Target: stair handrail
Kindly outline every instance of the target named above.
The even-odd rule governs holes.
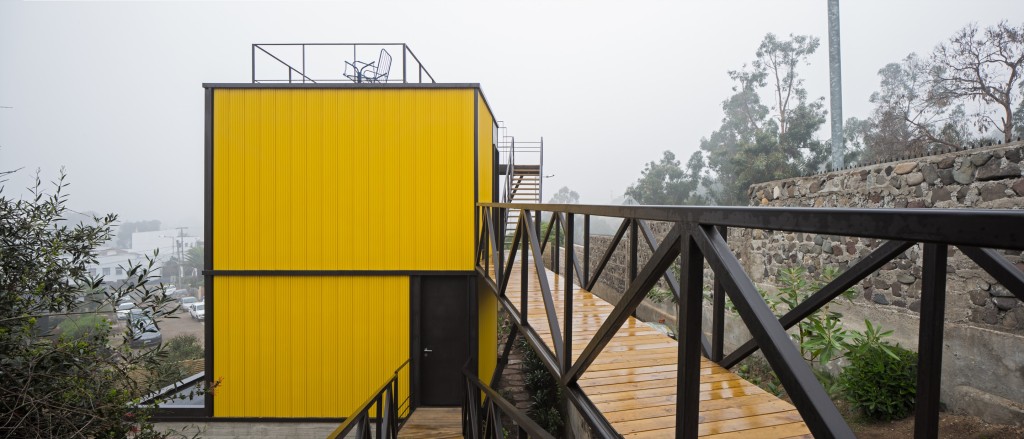
[[[529,437],[543,439],[555,439],[555,437],[541,427],[513,404],[505,399],[496,391],[479,380],[477,376],[467,368],[464,367],[462,372],[465,378],[466,385],[464,403],[462,408],[463,436],[472,439],[500,439],[505,437],[502,415],[506,416],[511,419],[516,426],[518,433],[512,437]],[[485,396],[481,402],[481,392]]]
[[[408,401],[409,397],[400,403],[398,399],[399,385],[399,372],[411,363],[408,359],[397,368],[392,376],[381,386],[332,432],[328,435],[328,439],[345,438],[354,429],[358,428],[356,438],[361,439],[371,439],[369,426],[372,421],[375,425],[378,439],[397,439],[397,433],[405,421],[401,417],[401,405]],[[369,414],[371,407],[376,407],[376,418],[370,419]]]

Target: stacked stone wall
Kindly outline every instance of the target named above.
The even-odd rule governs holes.
[[[842,208],[937,208],[1024,209],[1024,143],[1017,143],[948,153],[754,185],[748,191],[751,206]],[[948,270],[942,401],[952,409],[978,415],[991,422],[1024,423],[1024,305],[974,263],[955,249],[951,249]],[[802,266],[813,278],[826,266],[843,270],[883,244],[878,239],[741,229],[729,229],[729,245],[758,286],[770,291],[775,287],[779,269]],[[922,249],[919,243],[855,287],[857,295],[853,302],[836,301],[832,309],[844,313],[844,326],[862,331],[865,318],[894,331],[893,341],[916,350],[920,302]],[[628,233],[616,248],[594,292],[613,302],[628,285]],[[750,337],[738,320],[727,318],[726,331],[727,351]],[[611,242],[611,236],[593,236],[591,240],[591,273]],[[644,303],[652,315],[674,324],[674,305],[667,303]],[[1020,251],[1000,251],[1008,260],[1024,271],[1024,260]],[[649,223],[659,242],[667,233],[671,224],[653,222]],[[641,268],[651,254],[641,236],[639,261]],[[705,265],[705,289],[709,289],[712,273]],[[705,309],[705,332],[709,331],[709,309]],[[582,246],[575,249],[582,262]],[[1020,225],[1023,240],[1024,224]]]
[[[1005,145],[950,153],[864,167],[819,175],[769,182],[752,186],[749,191],[751,205],[781,207],[900,208],[943,208],[1024,209],[1024,179],[1021,166],[1024,143]],[[743,230],[731,237],[745,244],[737,249],[745,253],[744,264],[755,280],[773,282],[779,269],[789,266],[802,266],[812,271],[828,266],[845,268],[880,245],[879,240],[851,237]],[[947,285],[947,321],[976,324],[993,330],[1024,334],[1024,306],[972,261],[955,249],[950,250]],[[921,278],[921,245],[919,244],[885,266],[858,286],[859,302],[869,306],[888,307],[914,314],[919,313]],[[1021,251],[1001,251],[1008,260],[1024,270]],[[1024,223],[1020,230],[1024,240]]]

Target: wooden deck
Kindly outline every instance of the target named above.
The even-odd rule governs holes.
[[[579,380],[580,387],[620,434],[630,438],[655,438],[674,437],[677,362],[678,346],[676,341],[641,322],[630,317]],[[793,406],[710,361],[702,357],[699,436],[716,439],[812,437],[810,432]],[[572,323],[573,330],[572,347],[575,361],[613,309],[613,305],[574,285]],[[530,267],[528,321],[553,352],[553,346],[536,270]],[[553,299],[559,322],[563,321],[563,298],[564,288],[562,276],[545,269],[553,294]],[[506,294],[517,307],[521,302],[521,271],[516,261]]]
[[[406,423],[398,432],[399,437],[405,439],[439,439],[462,438],[461,408],[444,408],[422,407],[415,410]]]

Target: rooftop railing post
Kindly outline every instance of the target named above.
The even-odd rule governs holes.
[[[941,244],[924,243],[922,267],[923,271],[921,293],[918,370],[915,415],[915,439],[938,438],[943,335],[948,246]]]
[[[725,300],[725,292],[721,282],[717,281],[717,275],[713,286],[712,309],[712,334],[710,358],[713,361],[720,362],[724,355],[724,322]],[[728,228],[723,226],[718,226],[719,232],[726,241],[728,241]]]
[[[562,357],[563,361],[562,370],[563,375],[567,373],[572,364],[572,345],[573,327],[572,323],[573,311],[573,265],[570,261],[572,257],[574,232],[574,221],[575,217],[572,213],[567,213],[565,219],[566,236],[565,253],[565,273],[562,279],[564,288],[563,295],[564,310],[563,315],[563,326],[564,330],[563,345],[564,352]]]
[[[701,341],[702,321],[703,277],[704,259],[702,253],[690,233],[686,233],[683,237],[684,241],[680,247],[682,263],[679,282],[683,287],[677,310],[677,320],[679,325],[678,348],[676,422],[676,438],[696,439],[698,431],[699,411]],[[679,228],[684,229],[681,222]]]
[[[407,55],[408,49],[407,44],[403,44],[402,61],[402,82],[407,84]]]
[[[252,68],[251,77],[252,83],[256,83],[255,76],[255,56],[256,44],[252,44],[251,47],[251,60]]]
[[[302,81],[305,84],[307,75],[306,74],[306,45],[302,43],[301,47],[302,57],[302,71],[299,73],[303,76]]]

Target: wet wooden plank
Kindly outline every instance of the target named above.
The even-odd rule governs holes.
[[[399,431],[398,437],[405,439],[437,439],[462,438],[461,408],[445,408],[423,407],[415,410],[406,423]]]
[[[617,431],[627,437],[674,437],[678,346],[677,342],[630,316],[578,381],[581,388]],[[809,431],[792,405],[766,392],[707,359],[701,358],[700,419],[699,434],[703,437],[726,439],[737,437],[782,438],[808,436]],[[573,290],[572,329],[573,357],[577,358],[614,309],[613,305],[574,285]],[[527,306],[528,322],[549,348],[553,346],[545,308],[534,268],[531,263]],[[545,274],[552,289],[552,297],[561,332],[564,328],[564,291],[563,278],[548,270]],[[513,268],[507,295],[515,306],[521,306],[520,268]]]

